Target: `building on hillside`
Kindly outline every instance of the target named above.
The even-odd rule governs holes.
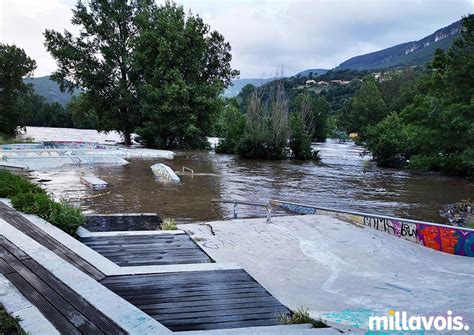
[[[311,79],[312,80],[308,80],[304,83],[308,86],[315,85],[316,83],[316,81]]]
[[[327,86],[330,84],[328,82],[324,81],[321,81],[317,82],[317,85],[320,86]]]

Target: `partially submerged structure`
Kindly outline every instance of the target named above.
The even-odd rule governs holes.
[[[174,155],[173,151],[145,149],[138,147],[121,147],[113,145],[107,145],[94,142],[68,141],[44,141],[39,143],[9,144],[0,146],[0,164],[14,164],[32,169],[45,168],[52,168],[67,165],[102,164],[124,165],[127,164],[126,158],[161,158],[172,159]]]

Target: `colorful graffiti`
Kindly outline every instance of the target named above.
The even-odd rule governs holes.
[[[303,206],[295,204],[289,203],[278,203],[280,208],[296,213],[300,214],[311,215],[316,214],[316,209],[311,207]]]
[[[435,226],[424,224],[417,224],[417,231],[418,237],[426,247],[452,254],[474,257],[474,232],[455,227],[451,228],[439,226]]]
[[[331,214],[348,221],[364,225],[384,232],[425,246],[429,248],[447,253],[458,255],[474,257],[474,230],[458,227],[450,227],[442,225],[419,222],[415,222],[398,218],[386,218],[368,214],[334,211],[326,208],[322,208],[306,205],[275,201],[270,201],[271,205],[299,214],[316,214],[316,212],[323,214]]]

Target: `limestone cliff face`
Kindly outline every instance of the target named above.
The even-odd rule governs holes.
[[[434,54],[435,50],[439,48],[445,50],[449,48],[454,40],[459,34],[462,27],[461,21],[457,21],[446,27],[442,28],[427,36],[419,40],[405,43],[371,53],[354,57],[340,64],[335,70],[353,69],[354,70],[366,70],[390,68],[404,66],[421,66],[431,61]]]

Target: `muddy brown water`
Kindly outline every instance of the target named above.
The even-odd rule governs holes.
[[[244,160],[232,155],[221,155],[210,152],[178,152],[174,160],[156,159],[135,159],[125,166],[98,166],[63,167],[57,170],[36,172],[37,177],[52,180],[43,184],[53,195],[76,201],[86,212],[105,213],[157,212],[162,218],[174,218],[181,222],[214,220],[232,217],[232,205],[211,206],[211,200],[215,198],[264,202],[270,198],[306,203],[339,209],[354,210],[445,223],[445,219],[438,214],[443,205],[474,197],[474,184],[466,180],[435,175],[416,174],[412,172],[378,168],[374,165],[363,163],[369,158],[361,156],[363,150],[352,143],[339,144],[333,141],[317,145],[322,158],[321,162],[307,162]],[[164,163],[179,171],[185,166],[196,171],[194,176],[182,176],[182,182],[178,184],[164,183],[154,176],[149,166],[159,162]],[[92,191],[80,183],[79,176],[89,173],[110,183],[108,190]],[[265,216],[263,209],[239,206],[239,217]]]

